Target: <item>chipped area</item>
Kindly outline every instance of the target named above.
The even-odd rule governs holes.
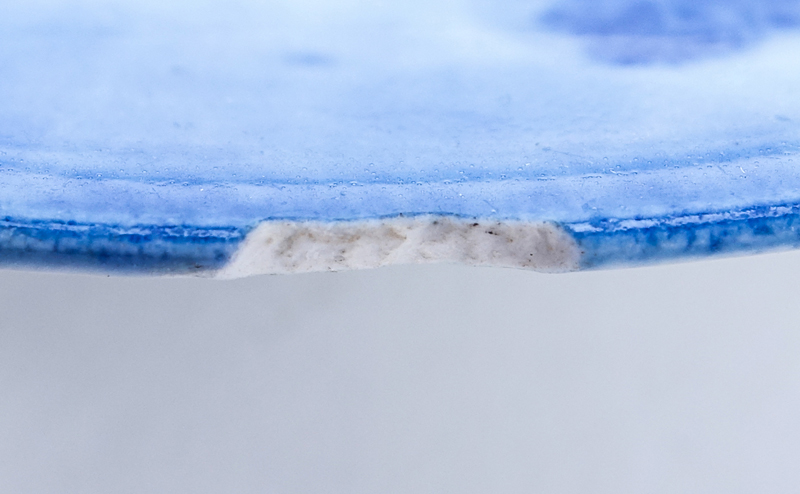
[[[523,268],[547,272],[565,272],[579,269],[581,252],[572,236],[555,224],[542,222],[472,220],[446,216],[427,215],[376,220],[329,222],[301,221],[264,221],[250,232],[228,264],[215,274],[220,278],[236,278],[259,274],[290,273],[374,268],[394,264],[448,262],[479,266],[494,266]]]

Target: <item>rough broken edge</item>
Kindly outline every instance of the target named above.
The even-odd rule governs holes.
[[[15,269],[74,270],[106,274],[198,276],[226,279],[253,275],[372,268],[394,264],[444,262],[529,269],[546,272],[556,272],[621,267],[800,248],[800,202],[780,205],[755,206],[734,211],[721,211],[650,218],[608,219],[569,223],[462,217],[442,214],[402,215],[364,220],[338,220],[270,219],[250,225],[206,226],[178,225],[117,225],[8,217],[0,219],[0,267]]]
[[[216,278],[229,279],[261,274],[295,273],[376,268],[389,265],[447,262],[478,266],[514,267],[546,272],[566,272],[580,269],[582,252],[573,237],[561,227],[551,222],[493,221],[435,215],[369,220],[328,222],[312,221],[265,221],[249,232],[228,263],[214,274]]]

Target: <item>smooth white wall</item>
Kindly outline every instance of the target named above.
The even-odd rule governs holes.
[[[614,271],[551,275],[511,270],[436,266],[410,266],[360,272],[262,277],[226,282],[199,279],[115,278],[0,271],[0,492],[108,493],[253,492],[575,493],[708,492],[792,492],[800,481],[800,251],[743,258]]]

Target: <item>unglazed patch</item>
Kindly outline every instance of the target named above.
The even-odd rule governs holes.
[[[259,274],[290,273],[372,268],[395,264],[450,262],[478,266],[494,266],[524,268],[547,272],[565,272],[579,269],[581,252],[572,236],[555,224],[543,222],[469,220],[445,216],[426,215],[413,217],[399,217],[377,220],[326,222],[310,221],[264,221],[250,232],[229,263],[217,272],[216,277],[229,279]]]

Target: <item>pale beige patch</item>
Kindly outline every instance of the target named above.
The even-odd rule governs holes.
[[[445,216],[427,215],[412,217],[398,217],[389,219],[339,222],[265,221],[250,232],[228,264],[216,273],[216,277],[229,279],[259,274],[308,272],[374,268],[394,264],[448,262],[472,265],[524,268],[548,272],[565,272],[579,269],[581,252],[571,235],[553,223],[540,222],[467,220]]]

